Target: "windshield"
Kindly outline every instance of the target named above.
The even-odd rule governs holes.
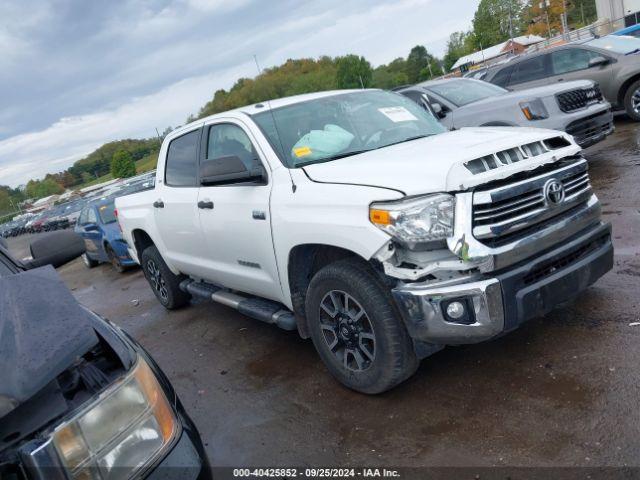
[[[604,37],[592,40],[586,43],[586,45],[610,51],[614,53],[623,54],[628,54],[640,50],[640,39],[628,36],[606,36]]]
[[[396,93],[369,90],[334,95],[275,109],[254,115],[253,118],[263,131],[285,166],[292,168],[314,163],[329,161],[407,141],[444,132],[445,128],[430,114],[413,102]]]
[[[114,202],[108,203],[110,204],[103,205],[98,208],[100,219],[103,224],[107,224],[112,223],[116,221],[115,210],[115,206]]]
[[[425,88],[432,91],[457,106],[463,106],[487,98],[502,95],[508,93],[508,91],[498,86],[485,82],[465,79],[447,81],[438,84],[425,86]]]

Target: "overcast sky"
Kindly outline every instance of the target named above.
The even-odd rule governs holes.
[[[229,88],[238,77],[257,75],[252,55],[256,54],[263,68],[280,64],[288,58],[334,56],[352,53],[363,55],[375,66],[407,54],[411,47],[419,43],[438,56],[442,56],[449,33],[469,28],[478,0],[130,0],[115,1],[71,0],[28,1],[0,0],[0,183],[15,186],[48,173],[61,171],[105,142],[125,138],[147,138],[167,127],[183,124],[188,115],[197,112],[219,88]]]

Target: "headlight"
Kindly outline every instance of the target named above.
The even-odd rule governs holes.
[[[71,420],[55,430],[53,434],[53,443],[61,459],[73,478],[84,479],[127,479],[136,471],[154,460],[161,451],[170,443],[177,431],[177,422],[172,409],[153,373],[145,361],[140,357],[136,366],[119,385],[108,390],[95,403]]]
[[[547,119],[549,115],[544,104],[541,99],[536,99],[531,101],[525,102],[521,102],[519,105],[523,113],[527,119],[531,121],[538,120]]]
[[[370,221],[375,225],[401,242],[411,247],[417,244],[445,239],[453,234],[454,218],[454,196],[446,194],[436,194],[401,201],[382,203],[375,203],[370,206]]]

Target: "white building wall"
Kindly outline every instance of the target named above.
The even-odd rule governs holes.
[[[625,13],[625,0],[596,0],[596,5],[598,17],[599,20],[616,20],[624,17]]]

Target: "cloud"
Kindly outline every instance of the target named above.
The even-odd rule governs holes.
[[[44,0],[39,9],[30,2],[4,2],[0,0],[0,17],[7,20],[0,28],[0,66],[6,66],[0,78],[0,184],[15,185],[66,168],[105,142],[125,138],[151,137],[159,129],[183,123],[187,116],[198,111],[219,88],[229,88],[238,77],[256,75],[253,54],[257,55],[262,67],[271,67],[291,58],[352,53],[363,55],[375,65],[406,55],[411,47],[420,43],[437,55],[442,55],[448,35],[453,31],[468,28],[478,0],[399,0],[393,1],[371,0],[284,0],[267,2],[260,0],[124,0],[101,4],[79,0],[61,0],[53,10]]]

